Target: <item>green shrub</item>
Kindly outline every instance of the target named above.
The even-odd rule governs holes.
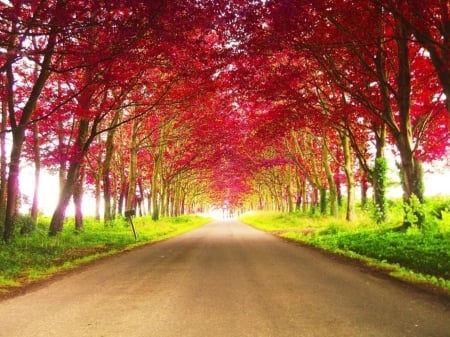
[[[434,197],[436,198],[428,199],[427,201],[427,205],[429,205],[429,214],[434,217],[440,220],[444,220],[444,214],[450,212],[450,198],[440,197]]]
[[[19,214],[15,216],[16,228],[20,228],[20,234],[23,235],[29,234],[34,231],[35,231],[36,227],[36,221],[29,215],[23,215]]]
[[[324,229],[318,232],[319,235],[335,235],[341,232],[342,232],[342,227],[336,224],[331,224]]]
[[[413,226],[423,227],[425,220],[425,208],[424,204],[420,202],[419,198],[415,195],[413,193],[410,197],[409,201],[404,203],[404,223],[406,227]]]

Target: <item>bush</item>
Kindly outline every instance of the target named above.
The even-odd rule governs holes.
[[[444,214],[450,212],[450,198],[438,197],[426,201],[428,202],[427,203],[430,215],[440,220],[444,220]]]
[[[415,226],[422,227],[424,223],[425,219],[425,211],[424,204],[421,203],[419,199],[416,195],[412,194],[410,197],[409,201],[404,203],[404,210],[405,218],[404,223],[407,227],[411,226]]]
[[[29,234],[36,230],[36,221],[29,215],[19,215],[21,214],[15,216],[16,228],[20,228],[20,234],[23,235]]]

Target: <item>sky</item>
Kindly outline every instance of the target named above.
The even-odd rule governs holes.
[[[446,169],[443,163],[434,162],[435,173],[430,173],[430,167],[425,166],[425,196],[444,195],[450,195],[450,170]],[[41,177],[39,207],[43,214],[51,216],[57,204],[59,193],[59,184],[57,175],[52,175],[45,171]],[[30,204],[26,205],[22,205],[21,211],[26,213],[30,209],[34,186],[34,172],[32,167],[24,167],[21,172],[20,187],[23,194],[27,195]],[[95,203],[92,196],[86,194],[83,201],[83,210],[85,215],[95,215]],[[402,195],[402,190],[400,186],[388,188],[387,195],[390,198],[400,198]],[[398,175],[396,170],[391,169],[390,175],[390,179],[398,181]],[[69,216],[74,214],[74,209],[72,203],[67,210],[66,214]]]

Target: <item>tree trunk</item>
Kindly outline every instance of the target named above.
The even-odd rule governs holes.
[[[375,165],[372,173],[372,177],[373,193],[374,201],[377,212],[376,218],[379,223],[385,221],[386,215],[386,191],[387,175],[386,177],[387,169],[387,163],[384,152],[385,151],[386,135],[386,125],[380,126],[374,126],[376,145]],[[390,109],[390,103],[385,103],[388,104],[387,109]],[[385,94],[387,95],[387,91]]]
[[[152,178],[151,188],[152,212],[152,220],[156,221],[159,220],[159,214],[160,216],[159,209],[160,207],[158,197],[158,180],[159,172],[158,174],[159,166],[159,156],[157,155],[154,161],[154,168]]]
[[[307,213],[308,209],[308,202],[307,183],[305,178],[302,183],[302,202],[303,202],[302,207],[302,211],[305,215]]]
[[[302,199],[302,190],[299,176],[295,170],[295,176],[296,192],[295,209],[298,213],[301,209]]]
[[[81,166],[88,147],[86,143],[87,135],[89,127],[89,120],[81,119],[79,123],[78,132],[76,143],[77,151],[71,161],[68,171],[67,178],[60,194],[59,200],[51,220],[49,228],[49,235],[54,236],[63,230],[63,224],[67,207],[74,191],[74,187],[78,180]]]
[[[4,234],[3,233],[4,229],[4,223],[6,211],[7,189],[7,161],[6,138],[7,116],[7,103],[6,96],[2,93],[0,94],[1,102],[1,113],[0,136],[0,233]],[[1,79],[2,89],[5,88],[3,84],[3,76]]]
[[[287,207],[287,211],[290,213],[294,212],[294,204],[292,191],[291,184],[291,168],[287,166],[286,188]]]
[[[67,173],[67,162],[65,158],[65,156],[60,156],[59,161],[58,177],[59,179],[59,192],[61,193],[65,184],[66,177]],[[64,127],[63,122],[59,119],[57,124],[58,134],[58,144],[59,150],[62,154],[66,152],[64,140],[64,131],[63,133]]]
[[[123,212],[124,206],[124,201],[125,201],[128,189],[128,184],[123,180],[121,181],[123,181],[121,185],[120,191],[118,199],[118,205],[117,209],[119,214],[124,214],[124,210]]]
[[[17,140],[13,142],[10,159],[9,168],[9,173],[7,181],[7,199],[5,215],[4,235],[3,238],[5,242],[10,242],[14,235],[17,211],[17,201],[19,197],[19,172],[20,158],[21,150],[23,142],[23,132],[19,132],[18,136],[14,131],[14,137]]]
[[[19,180],[20,160],[22,151],[22,147],[25,139],[25,130],[35,109],[39,97],[51,72],[50,67],[52,57],[57,38],[54,25],[50,32],[38,75],[30,93],[22,109],[20,120],[16,120],[16,109],[14,87],[16,80],[12,64],[16,61],[14,53],[8,56],[7,61],[4,67],[6,75],[6,83],[5,87],[6,91],[9,120],[12,132],[12,138],[11,153],[9,167],[9,174],[7,184],[7,198],[5,216],[4,239],[7,243],[12,239],[15,229],[15,221],[17,209],[17,202],[19,195]]]
[[[344,160],[344,169],[347,181],[347,200],[346,221],[353,221],[355,217],[355,181],[353,171],[353,157],[350,142],[349,136],[344,132],[340,132],[340,136],[343,150]]]
[[[162,188],[160,185],[160,178],[163,158],[165,137],[165,131],[164,126],[161,129],[159,142],[158,151],[154,159],[154,166],[151,185],[152,207],[153,207],[152,214],[152,220],[156,221],[159,220],[160,214],[160,207],[161,209],[160,201],[158,197],[158,194]],[[162,194],[160,198],[162,200]]]
[[[111,201],[112,201],[111,184],[110,178],[111,172],[111,163],[114,151],[114,138],[116,130],[115,126],[116,126],[119,121],[121,117],[121,111],[117,109],[112,120],[111,125],[112,128],[108,131],[106,140],[105,151],[105,157],[102,168],[103,178],[102,176],[103,184],[104,210],[104,219],[105,225],[108,225],[112,220],[114,218],[113,213],[114,208],[112,208]]]
[[[129,167],[128,186],[128,191],[127,195],[125,211],[129,211],[135,209],[136,205],[136,191],[137,159],[137,134],[139,127],[138,121],[134,121],[133,123],[130,147]]]
[[[387,160],[383,157],[378,157],[375,161],[375,166],[373,171],[373,175],[374,187],[376,186],[376,191],[374,194],[374,198],[376,209],[375,217],[377,222],[380,223],[384,222],[386,218],[386,200],[385,196],[387,183]]]
[[[330,215],[337,218],[339,212],[338,201],[338,197],[337,188],[333,178],[333,176],[330,165],[329,157],[328,142],[324,136],[324,143],[322,147],[322,165],[323,165],[327,180],[329,192]]]
[[[414,156],[412,132],[410,104],[411,86],[411,75],[409,59],[409,48],[408,46],[410,34],[403,25],[399,23],[397,27],[398,38],[396,40],[398,51],[398,60],[399,68],[397,81],[398,85],[397,103],[399,111],[400,128],[392,131],[398,149],[400,153],[401,163],[400,173],[404,194],[404,203],[410,204],[412,195],[416,196],[420,203],[423,203],[423,174],[420,160]],[[418,225],[422,226],[423,218],[420,214],[418,217]],[[405,226],[410,225],[405,222]]]
[[[320,214],[324,216],[327,212],[327,192],[326,188],[322,187],[320,187],[319,190],[319,200],[320,210]]]
[[[39,137],[39,128],[36,122],[33,127],[33,142],[34,162],[35,166],[34,183],[35,184],[34,189],[32,204],[30,214],[32,219],[36,222],[38,217],[39,207],[38,201],[39,197],[40,176],[41,170],[41,165]]]
[[[96,165],[97,169],[94,173],[93,171],[94,179],[94,188],[95,208],[95,212],[94,216],[97,221],[100,221],[100,213],[101,191],[101,184],[103,175],[102,172],[103,167],[102,166],[102,161],[103,157],[102,152],[101,150],[96,159],[97,159]],[[98,134],[97,138],[99,146],[100,146],[101,142],[101,138]]]
[[[67,178],[60,194],[59,199],[51,220],[49,230],[49,235],[54,236],[61,232],[63,228],[63,223],[65,219],[65,213],[70,200],[73,194],[74,186],[79,176],[80,162],[74,162],[70,164],[68,171]]]
[[[75,209],[75,231],[78,232],[82,232],[84,227],[83,218],[82,202],[83,198],[83,186],[85,173],[83,167],[80,167],[80,171],[79,176],[74,186],[73,193],[73,198]]]
[[[367,179],[367,177],[364,171],[365,170],[360,169],[361,179],[360,183],[361,199],[361,206],[363,209],[367,206],[368,198],[368,191],[369,185]]]

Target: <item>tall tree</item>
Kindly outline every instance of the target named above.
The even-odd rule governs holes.
[[[2,8],[2,17],[6,19],[2,23],[2,47],[6,50],[5,57],[1,59],[0,71],[6,74],[5,86],[6,90],[9,123],[12,135],[12,141],[7,184],[7,197],[3,238],[7,242],[11,241],[14,233],[17,211],[17,203],[19,191],[19,168],[26,127],[31,119],[40,95],[46,83],[52,72],[52,60],[64,26],[60,24],[65,20],[59,16],[64,9],[64,4],[60,1],[53,1],[49,3],[42,1],[32,1],[29,6],[20,6],[19,4]],[[19,91],[16,86],[20,70],[26,58],[38,64],[36,75],[29,75],[28,86]],[[30,38],[36,34],[39,38],[39,43],[30,43]]]

